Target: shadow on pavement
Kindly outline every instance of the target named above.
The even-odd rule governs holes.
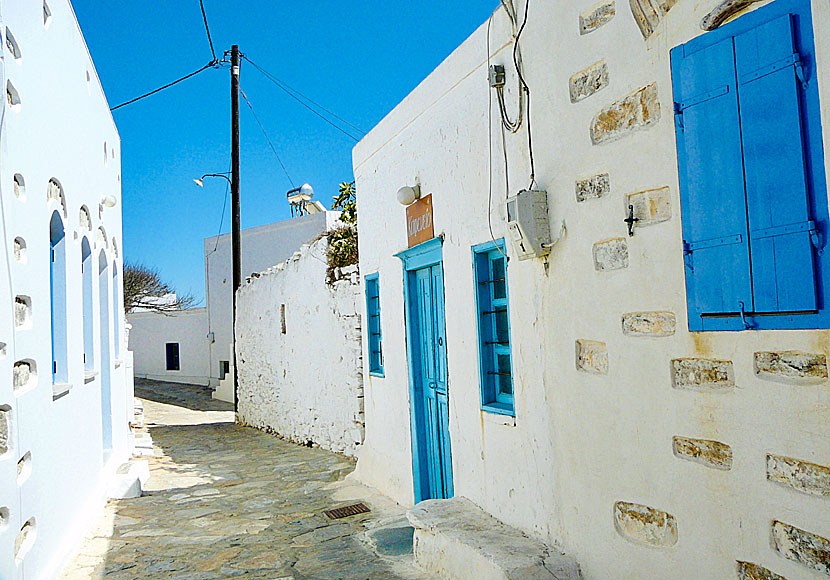
[[[135,378],[135,396],[144,399],[185,408],[196,411],[233,411],[233,404],[211,398],[213,390],[209,387],[197,385],[166,382]]]

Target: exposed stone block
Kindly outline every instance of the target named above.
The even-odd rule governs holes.
[[[15,319],[15,327],[20,328],[25,328],[29,326],[31,321],[31,299],[27,296],[16,296],[15,299],[14,309]]]
[[[26,263],[27,259],[27,247],[25,242],[22,237],[17,237],[14,241],[14,258],[16,262],[21,263]]]
[[[760,0],[723,0],[701,20],[700,28],[705,31],[710,31],[717,28],[734,15]]]
[[[781,352],[755,352],[755,373],[762,379],[792,384],[816,384],[826,381],[828,377],[827,361],[825,354],[817,354],[794,351],[785,351]]]
[[[767,455],[766,467],[768,480],[790,487],[800,492],[812,495],[830,497],[830,467],[820,465],[788,457],[772,455]]]
[[[642,129],[654,124],[660,120],[661,112],[656,83],[653,83],[632,93],[602,110],[594,118],[591,124],[591,139],[594,144],[599,144],[614,141],[634,131]]]
[[[579,18],[579,26],[581,35],[589,34],[607,23],[614,18],[616,13],[615,0],[603,2],[591,9],[581,14]]]
[[[801,564],[813,570],[830,575],[830,540],[779,521],[772,521],[772,532],[774,548],[784,557]]]
[[[608,271],[627,268],[629,264],[629,254],[626,238],[612,238],[595,243],[593,247],[593,258],[596,271]]]
[[[707,359],[687,358],[689,359],[672,359],[672,384],[675,389],[714,392],[729,390],[735,386],[733,366],[731,361]]]
[[[579,72],[571,76],[569,86],[571,103],[576,103],[585,99],[609,85],[609,76],[608,67],[606,61],[602,60]]]
[[[10,434],[11,430],[10,423],[10,408],[7,406],[0,406],[0,456],[1,456],[8,452],[10,447]]]
[[[672,212],[669,187],[662,187],[662,188],[646,190],[637,192],[627,195],[625,206],[625,216],[629,216],[629,206],[633,206],[634,216],[637,220],[635,227],[643,227],[670,220],[672,216]]]
[[[595,374],[608,374],[608,356],[606,344],[598,341],[580,339],[576,341],[576,366],[577,370]]]
[[[661,547],[669,547],[677,543],[678,537],[678,532],[676,520],[671,514],[643,505],[619,501],[614,506],[615,529],[625,538],[636,543]]]
[[[704,465],[708,467],[720,470],[727,471],[731,469],[733,460],[732,451],[730,446],[720,442],[711,440],[695,439],[676,436],[673,439],[673,452],[676,457]]]
[[[747,562],[738,561],[737,566],[738,580],[788,580],[784,577],[776,574],[765,568],[755,564]]]
[[[25,360],[21,361],[15,362],[13,369],[13,389],[18,395],[34,386],[36,378],[36,371],[34,362],[29,360]]]
[[[608,173],[602,173],[588,178],[577,180],[576,185],[576,196],[577,202],[583,202],[590,199],[598,199],[610,193],[610,177]]]
[[[637,312],[624,314],[622,318],[622,329],[624,334],[628,336],[659,337],[664,337],[674,335],[676,328],[676,317],[673,312],[663,311],[657,311],[653,312]]]
[[[633,15],[644,38],[647,39],[653,34],[660,22],[678,0],[629,0],[630,7]]]

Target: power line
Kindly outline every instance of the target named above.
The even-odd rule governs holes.
[[[190,78],[215,65],[215,60],[205,65],[201,68],[183,77],[145,94],[111,108],[110,110],[114,111],[120,108],[128,105],[152,95]]]
[[[215,52],[210,33],[208,23],[204,6],[203,1],[204,0],[200,0],[200,5],[208,40],[209,41],[213,62],[217,61]]]
[[[358,131],[365,134],[362,130],[349,123],[330,111],[319,105],[284,83],[249,59],[248,57],[243,55],[244,58],[261,73],[279,88],[314,114],[333,127],[357,143],[360,139],[356,137],[324,116],[292,92],[293,91],[329,114]]]
[[[271,79],[276,84],[280,85],[281,89],[287,92],[291,91],[327,113],[365,136],[366,131],[356,126],[302,93],[271,73],[269,73],[254,63],[244,55],[243,56],[246,60]]]
[[[260,128],[269,144],[292,187],[296,186],[288,173],[286,168],[276,150],[264,127],[260,121],[244,91],[240,87],[240,92],[252,113],[253,116]]]

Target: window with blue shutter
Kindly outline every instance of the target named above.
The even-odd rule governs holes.
[[[494,242],[490,242],[473,247],[473,261],[475,282],[480,360],[481,394],[482,409],[499,414],[514,415],[513,380],[507,281],[507,262],[504,252],[504,239]]]
[[[379,279],[378,272],[365,277],[365,282],[367,309],[367,330],[369,362],[369,371],[372,376],[384,377],[383,364],[382,340],[380,316]]]
[[[673,50],[671,54],[683,228],[683,245],[690,330],[729,330],[827,327],[830,321],[823,297],[826,273],[830,271],[823,248],[828,219],[827,200],[810,0],[779,0]]]

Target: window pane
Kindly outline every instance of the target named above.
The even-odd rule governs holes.
[[[502,299],[506,298],[505,270],[504,265],[504,258],[500,256],[491,260],[492,265],[493,293],[494,299]]]
[[[501,374],[497,375],[497,383],[500,394],[513,395],[512,377],[509,373],[511,373],[510,355],[497,355],[498,363],[498,373],[506,373],[508,374]]]
[[[503,310],[499,310],[493,314],[495,322],[495,341],[505,345],[509,344],[509,332],[508,313],[506,308]]]

